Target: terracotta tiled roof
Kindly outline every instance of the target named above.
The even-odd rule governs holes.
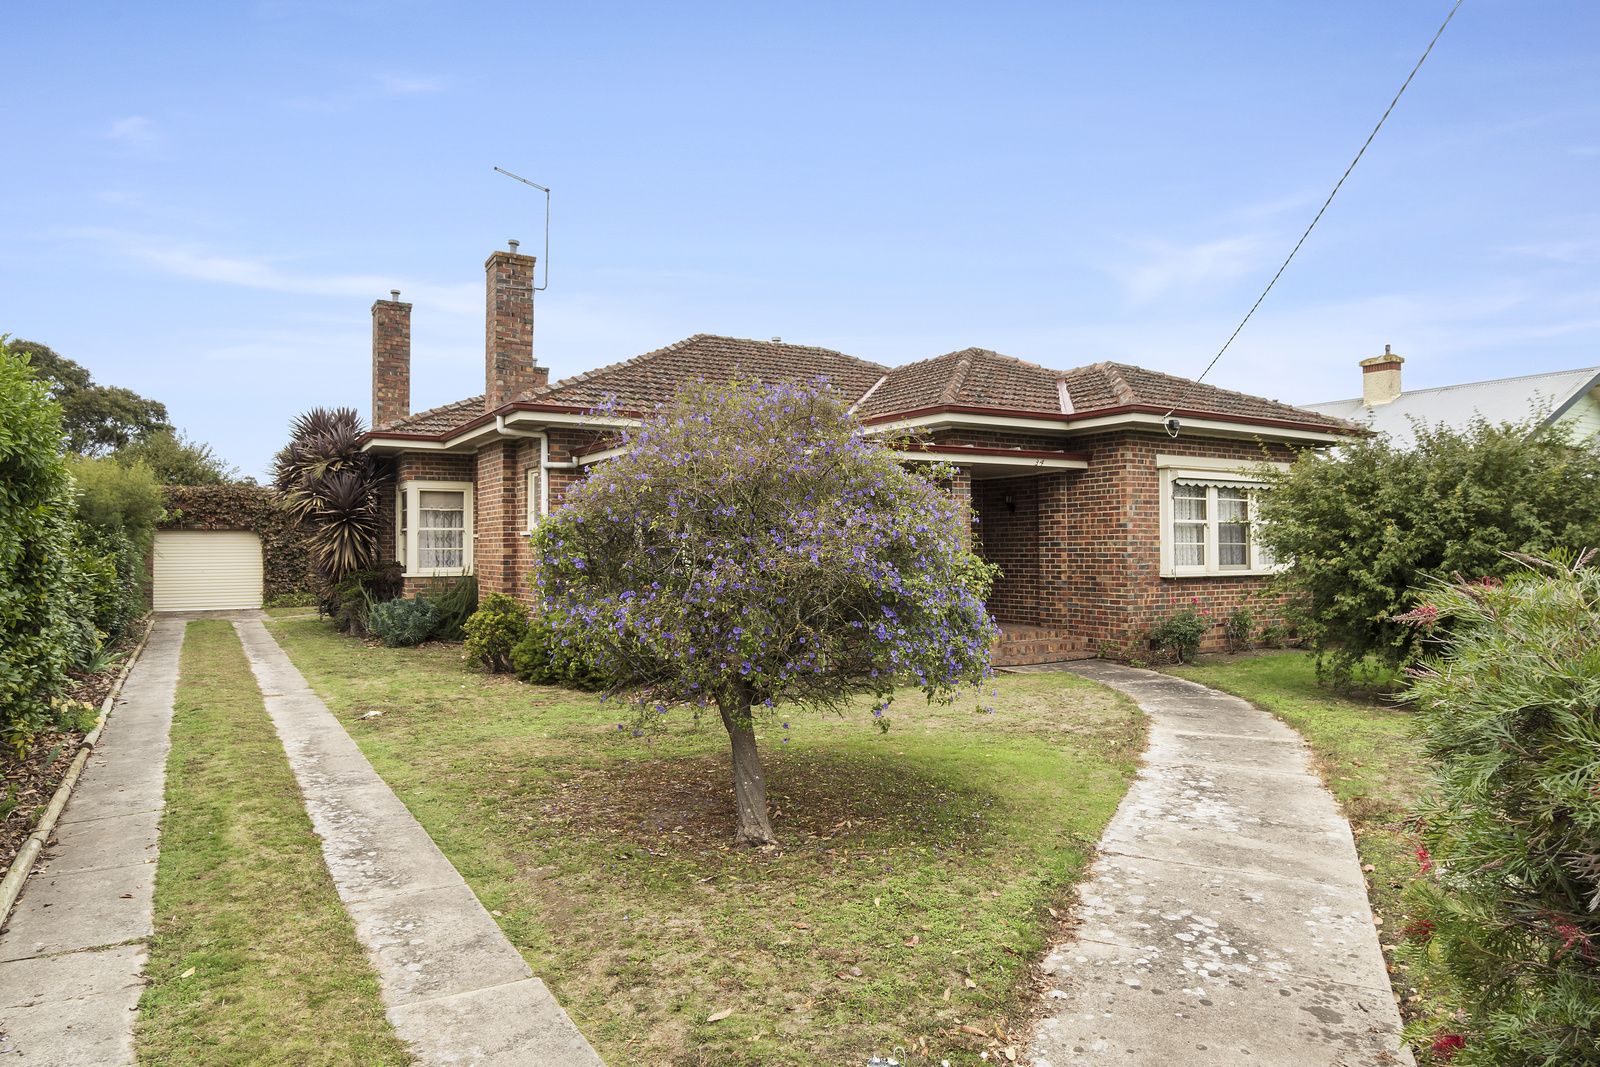
[[[374,431],[423,434],[439,434],[456,428],[484,413],[484,395],[479,395],[437,407],[379,426],[373,426]]]
[[[1106,362],[1082,369],[1099,371],[1112,381],[1114,390],[1123,385],[1133,399],[1125,402],[1216,413],[1241,417],[1285,420],[1343,428],[1350,425],[1341,420],[1265,398],[1194,382],[1188,379],[1126,364]]]
[[[1053,412],[1061,411],[1056,383],[1058,372],[984,349],[970,348],[892,369],[886,381],[864,402],[859,413],[863,418],[942,405],[984,407]]]
[[[829,349],[770,341],[760,341],[699,334],[657,350],[558,382],[545,389],[520,396],[519,400],[587,407],[611,400],[624,409],[645,410],[670,398],[681,383],[699,378],[724,381],[809,382],[825,376],[844,398],[855,401],[888,372],[888,368]]]
[[[1061,372],[981,348],[965,349],[892,369],[829,349],[799,345],[697,334],[675,344],[520,395],[519,400],[585,409],[611,401],[624,410],[644,411],[670,398],[681,383],[692,380],[813,381],[825,375],[844,397],[859,404],[858,414],[866,419],[943,406],[989,408],[1004,411],[1089,414],[1098,409],[1139,406],[1206,412],[1246,419],[1275,419],[1342,429],[1350,425],[1342,420],[1273,401],[1126,364],[1105,361]],[[482,395],[440,407],[376,429],[389,432],[440,434],[464,425],[483,413]]]

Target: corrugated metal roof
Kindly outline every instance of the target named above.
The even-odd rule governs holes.
[[[1405,390],[1391,403],[1367,409],[1360,398],[1302,405],[1305,409],[1342,419],[1391,435],[1397,443],[1407,447],[1414,442],[1413,422],[1464,429],[1476,416],[1493,423],[1534,418],[1546,419],[1568,407],[1580,394],[1600,386],[1600,366],[1418,390]]]

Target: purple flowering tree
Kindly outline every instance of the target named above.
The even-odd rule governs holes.
[[[965,511],[933,480],[946,472],[917,472],[904,467],[885,444],[868,436],[822,381],[813,386],[692,385],[626,437],[624,454],[601,465],[536,532],[535,589],[567,640],[578,644],[634,701],[647,724],[680,707],[717,709],[730,737],[739,844],[774,844],[754,726],[756,716],[782,705],[835,710],[854,692],[876,693],[879,723],[897,685],[916,685],[931,699],[950,699],[963,684],[977,685],[987,674],[995,626],[982,601],[994,570],[971,553],[962,535]]]

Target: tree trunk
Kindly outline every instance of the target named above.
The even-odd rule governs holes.
[[[757,748],[749,699],[745,697],[731,709],[719,703],[719,709],[731,741],[733,782],[736,806],[736,844],[750,846],[775,845],[777,841],[770,824],[767,809],[764,776]]]

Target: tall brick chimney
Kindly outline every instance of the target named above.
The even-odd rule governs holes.
[[[375,428],[409,416],[410,324],[411,304],[399,301],[399,290],[391,290],[391,300],[376,300],[372,307],[372,392],[371,425]]]
[[[536,366],[533,354],[533,333],[534,323],[533,290],[535,257],[518,253],[518,241],[512,240],[508,251],[495,251],[486,262],[486,368],[485,411],[492,411],[527,391],[542,387],[548,382],[548,369]]]
[[[1384,355],[1360,361],[1363,372],[1363,405],[1370,408],[1391,403],[1401,395],[1401,366],[1404,361],[1403,357],[1393,353],[1386,343]]]

